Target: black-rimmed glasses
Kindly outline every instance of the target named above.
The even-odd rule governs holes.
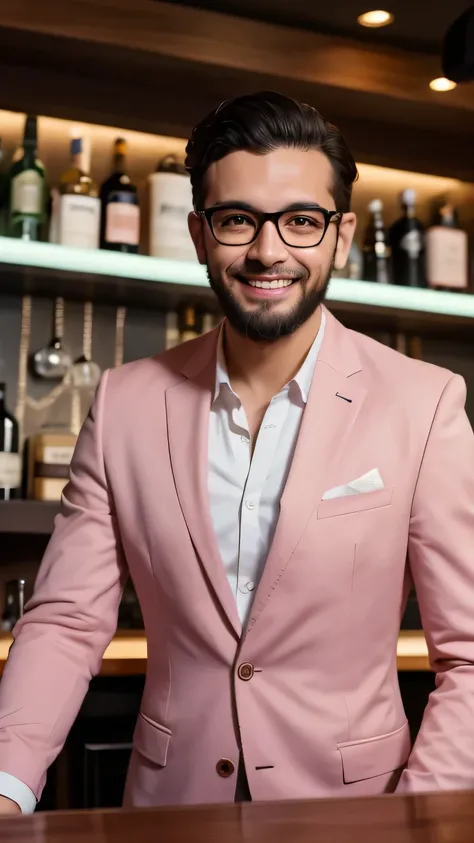
[[[216,241],[222,245],[237,246],[249,245],[256,240],[265,223],[269,221],[274,224],[282,241],[288,246],[299,248],[309,248],[317,246],[322,242],[331,222],[339,224],[342,217],[341,212],[327,210],[317,205],[306,205],[271,213],[260,212],[249,208],[243,208],[227,205],[220,206],[199,210],[195,213],[205,218]]]

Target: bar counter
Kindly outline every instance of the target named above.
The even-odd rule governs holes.
[[[104,654],[101,670],[101,676],[119,676],[144,674],[146,670],[147,648],[145,636],[141,630],[119,630]],[[397,662],[399,671],[430,671],[428,653],[423,631],[401,631],[397,649]],[[0,675],[6,661],[12,640],[10,635],[3,633],[0,636]]]
[[[474,792],[465,792],[410,797],[388,796],[366,799],[277,802],[222,806],[153,809],[39,813],[23,817],[6,817],[0,820],[0,840],[18,843],[108,843],[188,843],[195,840],[201,843],[293,843],[428,843],[472,843],[474,824]]]

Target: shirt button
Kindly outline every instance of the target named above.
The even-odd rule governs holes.
[[[243,436],[241,436],[241,441],[245,444],[249,444],[249,440],[250,441],[247,437]]]
[[[255,504],[253,501],[249,500],[248,499],[245,503],[246,508],[251,511],[255,509]]]
[[[246,587],[249,592],[251,592],[253,591],[255,587],[255,583],[253,582],[248,582]]]

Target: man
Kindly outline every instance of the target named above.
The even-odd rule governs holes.
[[[226,102],[195,129],[186,153],[196,203],[189,230],[226,318],[221,329],[150,360],[139,361],[105,374],[78,443],[62,508],[26,614],[18,625],[0,689],[0,783],[3,810],[31,810],[41,793],[47,769],[60,750],[115,629],[123,582],[130,571],[142,607],[148,642],[147,680],[137,724],[124,804],[140,806],[362,795],[471,787],[474,783],[474,623],[471,549],[474,535],[474,449],[472,432],[464,411],[465,385],[460,376],[410,359],[345,328],[322,306],[332,268],[344,268],[357,222],[349,207],[356,165],[340,133],[312,108],[272,92]],[[412,581],[416,587],[436,681],[413,752],[397,681],[396,650],[400,621]]]

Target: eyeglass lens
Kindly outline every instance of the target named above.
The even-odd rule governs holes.
[[[303,209],[305,210],[293,210],[282,214],[278,221],[278,226],[281,237],[289,246],[314,246],[319,244],[323,238],[326,225],[325,215],[320,211]],[[219,242],[226,245],[245,245],[251,242],[259,226],[260,220],[259,215],[250,211],[227,209],[217,209],[212,216],[212,223],[214,235]]]

